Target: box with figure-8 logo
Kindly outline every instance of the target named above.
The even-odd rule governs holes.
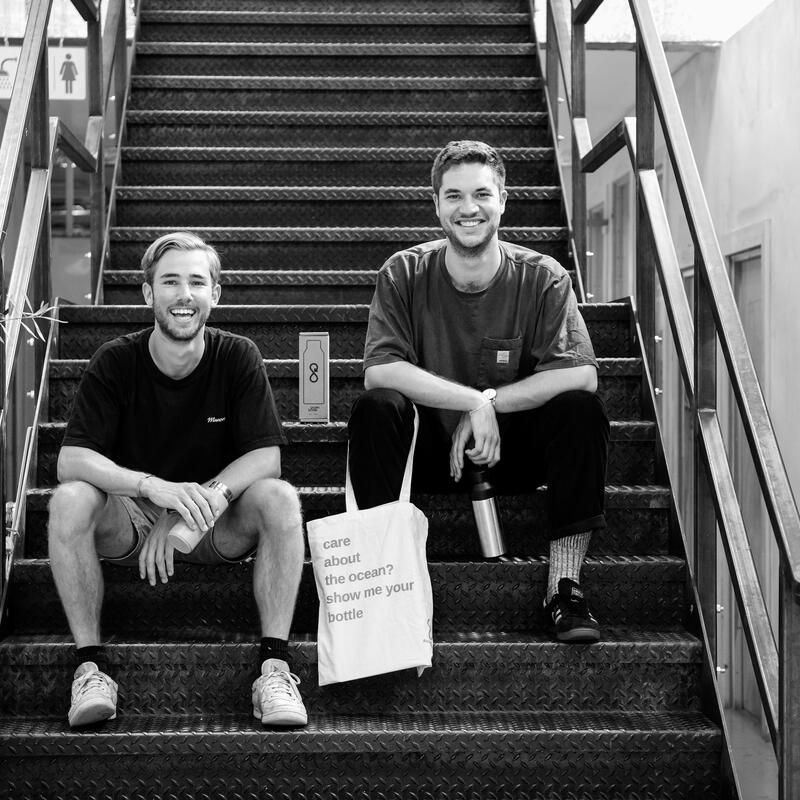
[[[329,384],[329,332],[300,332],[299,337],[299,418],[301,422],[330,422]]]

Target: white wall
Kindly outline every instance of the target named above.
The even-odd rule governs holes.
[[[769,342],[767,372],[764,382],[773,420],[796,495],[800,493],[800,419],[795,411],[800,389],[800,370],[796,354],[800,343],[800,315],[796,312],[800,291],[800,152],[797,133],[800,128],[800,50],[800,9],[793,0],[779,0],[721,48],[717,65],[709,64],[709,55],[703,54],[676,73],[676,83],[714,221],[721,241],[763,229],[765,238],[767,284],[765,288]]]
[[[716,50],[701,51],[682,64],[673,64],[673,79],[723,254],[727,256],[757,246],[761,248],[765,362],[760,378],[795,497],[800,498],[800,416],[794,411],[800,397],[800,314],[797,309],[800,298],[800,108],[800,6],[793,0],[777,0]],[[728,701],[757,712],[758,702],[743,652],[741,632],[733,614],[734,603],[721,566],[718,600],[726,607],[719,620],[721,662],[732,667],[720,683]],[[663,389],[662,414],[672,465],[680,469],[676,434],[682,411],[678,396],[679,381],[668,337],[662,346],[664,370],[656,379]],[[657,147],[657,161],[663,166],[665,202],[681,267],[692,268],[694,251],[662,140]],[[777,621],[777,560],[770,533],[758,525],[748,529],[774,625]],[[628,157],[623,152],[588,180],[588,208],[603,204],[611,224],[611,188],[614,181],[631,172]],[[613,87],[606,86],[597,97],[606,101],[604,113],[614,119],[635,113],[626,87],[618,107],[614,109]],[[609,281],[590,288],[598,299],[608,299]],[[610,265],[610,223],[604,239],[604,265]],[[619,54],[609,54],[612,82],[619,68]],[[595,80],[602,81],[603,65],[597,64]],[[662,314],[660,333],[666,334],[667,323]],[[685,460],[681,477],[691,479]],[[629,215],[636,211],[632,200]],[[632,275],[628,288],[633,291]]]
[[[800,393],[800,366],[796,357],[800,336],[800,314],[796,313],[800,292],[800,136],[800,47],[800,7],[791,0],[777,0],[718,50],[698,53],[675,70],[673,77],[715,226],[724,251],[760,239],[765,252],[765,298],[769,330],[769,351],[764,386],[794,492],[800,497],[800,417],[793,411]],[[692,248],[673,178],[667,168],[665,180],[665,198],[682,266],[692,264]],[[588,181],[589,206],[608,201],[611,182],[629,171],[628,158],[621,154]],[[619,116],[634,113],[631,106],[619,109]],[[667,159],[661,144],[658,157],[663,162]]]

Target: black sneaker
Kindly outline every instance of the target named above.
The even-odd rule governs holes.
[[[545,605],[545,612],[551,617],[555,630],[557,641],[575,643],[588,643],[600,641],[599,624],[590,612],[583,592],[578,584],[567,578],[561,578],[558,584],[558,591],[549,604]]]

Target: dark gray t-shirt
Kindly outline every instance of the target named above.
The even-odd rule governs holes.
[[[589,335],[577,305],[569,274],[551,257],[501,241],[502,262],[495,276],[485,289],[476,293],[464,293],[454,286],[445,265],[446,240],[437,240],[394,254],[380,269],[371,306],[364,358],[364,368],[403,360],[443,377],[479,389],[503,386],[540,371],[597,364]],[[448,434],[455,428],[461,412],[440,411],[441,420]]]

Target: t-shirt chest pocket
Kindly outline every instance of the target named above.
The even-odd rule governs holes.
[[[484,388],[501,386],[512,382],[517,379],[519,370],[522,347],[522,337],[507,339],[498,339],[486,337],[481,342],[478,378],[479,387]]]

